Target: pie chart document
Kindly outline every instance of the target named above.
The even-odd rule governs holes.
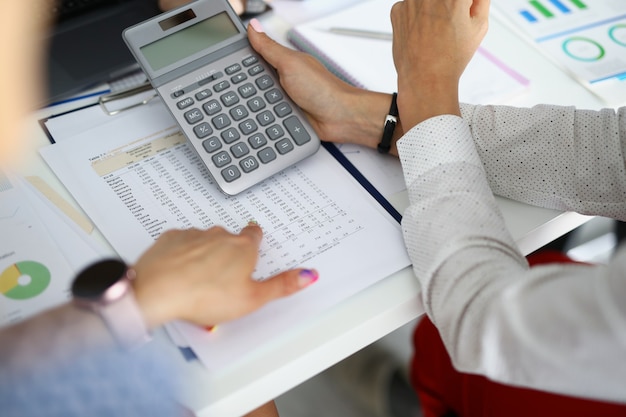
[[[0,237],[0,301],[0,327],[16,323],[34,314],[62,303],[69,299],[69,286],[76,271],[60,249],[66,242],[63,237],[51,235],[49,223],[54,223],[56,227],[64,220],[57,215],[53,218],[42,217],[41,212],[33,206],[32,195],[33,191],[26,188],[27,184],[22,180],[0,171]]]

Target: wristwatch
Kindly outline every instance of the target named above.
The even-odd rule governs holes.
[[[72,284],[71,291],[75,304],[81,307],[91,309],[99,314],[120,346],[126,349],[132,349],[142,345],[151,339],[141,311],[135,299],[131,281],[135,276],[135,271],[128,268],[124,262],[116,259],[107,259],[92,264],[79,273]]]

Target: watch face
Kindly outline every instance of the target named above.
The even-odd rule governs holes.
[[[77,276],[72,285],[71,291],[73,296],[77,298],[84,299],[99,300],[107,290],[125,276],[127,270],[127,266],[119,260],[110,259],[101,261],[91,265],[85,269]]]

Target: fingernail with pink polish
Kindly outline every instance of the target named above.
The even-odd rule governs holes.
[[[319,279],[319,275],[317,271],[315,270],[308,269],[304,269],[299,272],[298,281],[300,288],[304,288],[314,283]]]
[[[263,27],[261,23],[258,19],[254,18],[252,19],[251,19],[249,23],[256,32],[260,33],[264,33],[264,31]]]

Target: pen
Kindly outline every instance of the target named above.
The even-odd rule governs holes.
[[[369,38],[384,40],[392,40],[392,33],[385,32],[356,29],[340,27],[332,27],[328,30],[332,33],[349,36]]]

